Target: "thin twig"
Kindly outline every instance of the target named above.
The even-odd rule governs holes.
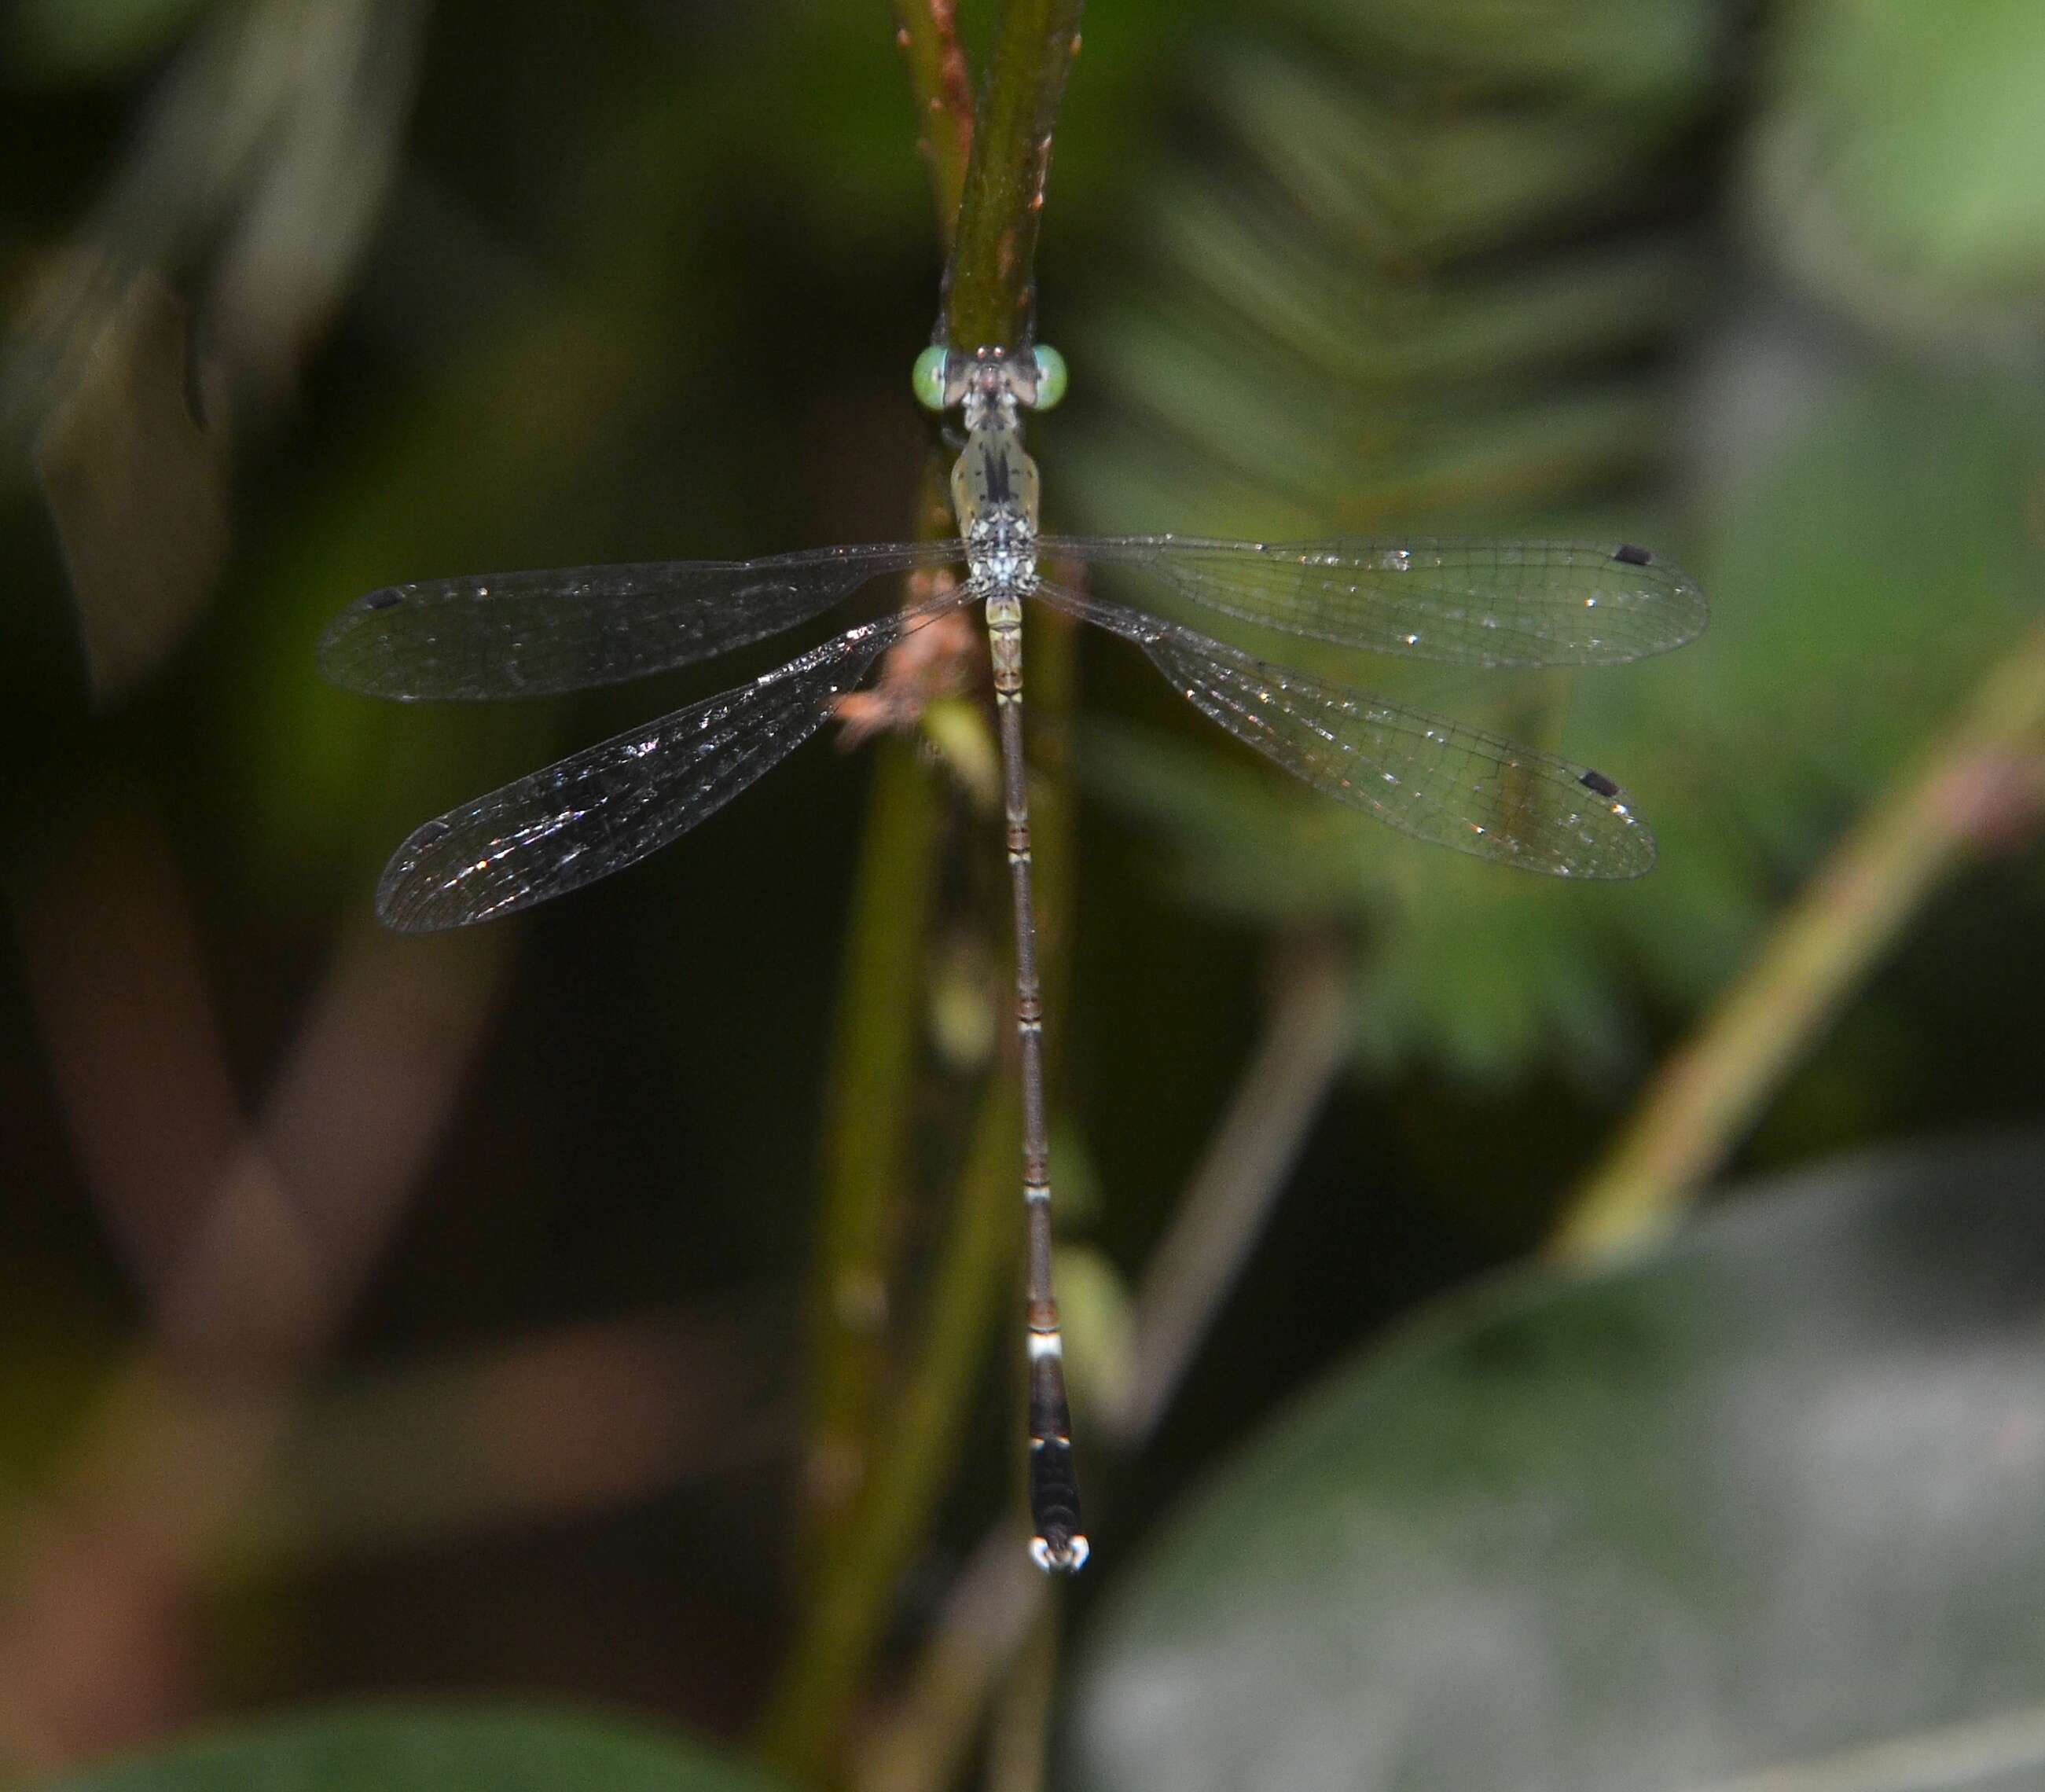
[[[2032,825],[2043,795],[2038,757],[2045,749],[2045,628],[2038,628],[1994,666],[1962,717],[1860,821],[1778,924],[1750,970],[1719,1004],[1689,1044],[1666,1065],[1611,1156],[1567,1211],[1548,1248],[1558,1260],[1593,1259],[1635,1245],[1666,1224],[1729,1156],[1770,1099],[1925,905],[1981,847]]]
[[[1350,1035],[1346,961],[1331,946],[1317,942],[1286,974],[1256,1051],[1191,1183],[1176,1208],[1173,1226],[1150,1259],[1137,1297],[1134,1366],[1122,1409],[1111,1416],[1116,1441],[1126,1451],[1141,1447],[1157,1424],[1266,1223],[1312,1124],[1341,1069]]]

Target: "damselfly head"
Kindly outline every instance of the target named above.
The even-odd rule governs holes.
[[[1011,406],[1039,410],[1049,409],[1063,397],[1069,381],[1065,358],[1054,349],[1041,345],[1016,352],[999,346],[985,346],[968,353],[934,344],[917,357],[911,380],[919,403],[936,413],[964,406],[969,428],[988,414]]]

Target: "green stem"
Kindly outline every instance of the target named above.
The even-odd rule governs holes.
[[[1667,1063],[1609,1159],[1572,1204],[1550,1244],[1550,1254],[1563,1260],[1599,1258],[1637,1243],[1667,1224],[1731,1153],[1763,1108],[1914,918],[1977,849],[2037,803],[2036,758],[2045,736],[2045,628],[2035,630],[1990,672],[1965,716],[1866,815],[1778,924],[1753,966],[1706,1020],[1693,1040]]]
[[[967,60],[957,36],[955,0],[895,0],[898,44],[904,55],[922,127],[919,145],[930,168],[940,229],[949,249],[954,233],[973,137],[972,98]]]
[[[947,285],[947,337],[955,349],[1027,344],[1035,249],[1057,118],[1072,64],[1079,48],[1082,0],[1007,0],[999,10],[988,67],[983,81]]]
[[[847,1717],[857,1697],[872,1652],[890,1613],[892,1593],[902,1567],[923,1534],[959,1436],[958,1416],[979,1374],[1003,1274],[1016,1256],[1015,1143],[1020,1127],[1019,1103],[1007,1078],[998,1079],[983,1095],[948,1234],[934,1278],[932,1300],[914,1373],[843,1529],[843,1546],[828,1562],[804,1625],[759,1728],[757,1749],[766,1763],[798,1779],[823,1779]]]
[[[887,1316],[894,1272],[892,1253],[902,1204],[914,1196],[910,1131],[919,1040],[924,949],[934,889],[942,796],[911,739],[892,734],[878,742],[847,941],[847,962],[832,1059],[811,1330],[815,1380],[804,1483],[810,1558],[826,1559],[867,1476],[877,1394],[887,1368]]]

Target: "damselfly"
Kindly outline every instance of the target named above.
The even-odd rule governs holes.
[[[1041,536],[1037,467],[1022,447],[1022,412],[1057,403],[1066,377],[1055,352],[934,349],[919,359],[916,391],[931,410],[961,409],[967,437],[950,480],[959,538],[828,549],[743,561],[680,561],[454,579],[384,588],[337,617],[319,649],[323,670],[339,684],[388,698],[478,699],[574,691],[675,669],[811,620],[876,576],[965,564],[967,576],[944,593],[852,628],[752,681],[601,742],[423,825],[398,850],[379,883],[379,915],[405,931],[451,928],[525,909],[630,865],[702,821],[815,733],[892,646],[965,604],[984,604],[989,634],[1015,909],[1017,1020],[1022,1083],[1033,1558],[1047,1570],[1074,1570],[1086,1560],[1053,1295],[1046,1100],[1021,703],[1022,602],[1035,600],[1134,642],[1199,710],[1307,783],[1412,835],[1504,864],[1564,878],[1628,879],[1650,868],[1654,843],[1616,784],[1598,771],[1251,656],[1180,619],[1188,611],[1345,648],[1477,667],[1588,666],[1628,661],[1681,646],[1704,627],[1707,607],[1694,582],[1646,550],[1626,545],[1345,538],[1285,545],[1173,536]],[[1128,568],[1156,581],[1163,605],[1153,611],[1042,576],[1039,556],[1061,566]]]

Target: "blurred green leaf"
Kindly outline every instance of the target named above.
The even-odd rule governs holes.
[[[2027,515],[2045,445],[2034,419],[1991,381],[1868,369],[1797,395],[1797,422],[1781,445],[1742,471],[1723,496],[1711,561],[1716,593],[1712,637],[1690,660],[1677,700],[1694,711],[1686,723],[1738,796],[1739,823],[1799,858],[1845,799],[1880,784],[1962,697],[1985,665],[2032,620],[2039,560]]]
[[[1592,1278],[1520,1273],[1454,1299],[1335,1378],[1241,1454],[1157,1540],[1107,1609],[1080,1672],[1079,1782],[1102,1792],[1334,1786],[1454,1791],[1699,1786],[1772,1764],[1874,1751],[1826,1786],[2034,1786],[2045,1759],[2045,1636],[2036,1594],[2045,1577],[2045,1143],[2025,1137],[1858,1158],[1740,1197],[1652,1258]],[[1884,1779],[1872,1763],[1908,1753],[1916,1772]]]
[[[229,1734],[182,1742],[151,1754],[74,1773],[56,1782],[52,1792],[238,1792],[238,1789],[291,1787],[293,1792],[772,1792],[783,1783],[737,1760],[641,1728],[607,1720],[510,1709],[473,1711],[382,1706],[291,1717]]]
[[[1134,1312],[1131,1292],[1115,1264],[1106,1254],[1087,1244],[1063,1244],[1057,1248],[1056,1272],[1061,1314],[1066,1332],[1066,1366],[1077,1409],[1113,1412],[1125,1407],[1129,1399],[1136,1357]]]
[[[1778,197],[1791,200],[1790,228],[1812,222],[1794,204],[1799,194],[1825,206],[1868,260],[1958,296],[2020,295],[2035,308],[2045,275],[2045,9],[2032,0],[1974,0],[1966,6],[1925,6],[1918,0],[1827,0],[1793,10],[1773,114],[1762,140],[1767,154],[1792,166],[1776,171]]]

